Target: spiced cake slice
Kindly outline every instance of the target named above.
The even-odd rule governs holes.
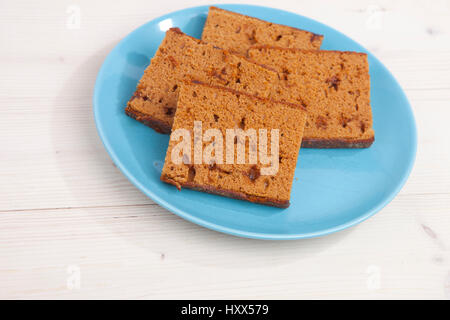
[[[202,34],[202,40],[228,50],[246,55],[249,48],[256,45],[268,45],[291,48],[312,49],[320,49],[323,38],[323,36],[306,31],[283,25],[272,23],[252,17],[233,12],[215,7],[210,7],[207,19]]]
[[[308,117],[303,138],[302,147],[313,148],[367,148],[374,142],[374,135],[370,97],[370,80],[367,54],[354,52],[300,50],[265,46],[249,49],[249,58],[259,63],[266,64],[276,70],[284,83],[284,90],[279,91],[279,95],[284,95],[287,101],[292,101],[303,104],[308,109]]]
[[[276,72],[251,62],[245,58],[225,51],[184,34],[177,28],[172,28],[166,32],[165,37],[138,84],[135,92],[127,104],[126,111],[127,115],[153,128],[160,133],[170,133],[175,113],[179,89],[183,80],[198,80],[206,83],[228,87],[262,97],[267,97],[273,83],[279,79]]]
[[[260,98],[230,89],[198,83],[183,84],[179,93],[178,106],[162,173],[161,180],[174,185],[178,188],[190,188],[220,195],[283,208],[288,207],[292,185],[307,112],[301,106]],[[180,147],[180,142],[187,143]]]

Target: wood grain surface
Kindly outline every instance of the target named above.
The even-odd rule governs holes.
[[[450,299],[450,44],[450,1],[349,1],[249,0],[245,3],[270,6],[295,12],[322,22],[340,30],[372,51],[390,70],[402,85],[412,105],[418,126],[419,142],[416,164],[409,180],[398,196],[382,211],[358,226],[323,238],[281,242],[261,241],[237,238],[211,231],[185,221],[155,204],[132,185],[113,164],[99,140],[93,120],[92,103],[93,88],[97,73],[105,57],[120,39],[145,22],[174,10],[211,3],[207,1],[72,1],[47,1],[1,1],[0,7],[0,298],[9,299],[132,298],[143,299],[166,298],[307,298],[425,298]]]

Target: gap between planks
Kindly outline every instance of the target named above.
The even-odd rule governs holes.
[[[153,202],[154,203],[140,204],[136,204],[114,205],[108,205],[86,206],[80,206],[60,207],[38,208],[13,209],[7,210],[0,210],[0,214],[3,213],[13,213],[41,211],[49,211],[68,210],[91,209],[114,208],[123,208],[146,207],[151,207],[156,206],[161,208],[162,210],[167,211],[167,210],[158,204]],[[450,192],[448,193],[410,193],[400,194],[396,195],[394,199],[391,202],[397,198],[410,197],[422,196],[426,197],[433,196],[450,196]]]
[[[12,209],[10,210],[0,210],[0,213],[6,213],[23,212],[42,211],[46,211],[69,210],[90,209],[113,208],[136,207],[142,207],[159,206],[157,203],[149,203],[147,204],[137,204],[115,205],[109,205],[87,206],[79,206],[61,207],[39,208]],[[165,210],[164,208],[160,206],[160,207]]]

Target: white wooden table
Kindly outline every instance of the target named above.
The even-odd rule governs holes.
[[[205,1],[175,1],[129,0],[118,3],[111,1],[1,1],[0,9],[0,298],[318,298],[450,298],[450,0],[398,1],[337,1],[262,0],[245,2],[290,10],[323,22],[347,34],[376,54],[398,79],[412,103],[419,131],[419,144],[416,164],[409,181],[393,202],[369,220],[348,230],[321,238],[282,242],[273,242],[242,239],[211,231],[189,223],[161,208],[136,189],[115,167],[103,147],[95,129],[91,102],[96,75],[105,57],[121,38],[143,23],[171,11],[209,2]]]

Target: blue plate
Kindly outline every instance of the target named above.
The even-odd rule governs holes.
[[[387,204],[399,191],[406,181],[414,162],[417,143],[415,121],[408,101],[400,86],[388,70],[370,53],[359,44],[337,31],[323,24],[290,12],[265,7],[245,5],[220,5],[220,7],[266,20],[308,30],[326,36],[321,49],[368,52],[371,78],[371,97],[376,141],[370,148],[358,150],[329,150],[301,149],[291,195],[291,206],[287,209],[279,209],[184,189],[180,192],[174,187],[160,182],[160,174],[170,136],[160,134],[125,115],[124,109],[145,69],[156,51],[168,28],[175,26],[190,35],[199,38],[208,12],[208,6],[195,7],[174,12],[148,22],[125,37],[108,55],[97,77],[93,102],[97,129],[106,149],[117,166],[138,188],[157,203],[174,213],[190,221],[211,229],[243,237],[266,239],[293,239],[313,237],[323,235],[350,227],[373,215]]]

